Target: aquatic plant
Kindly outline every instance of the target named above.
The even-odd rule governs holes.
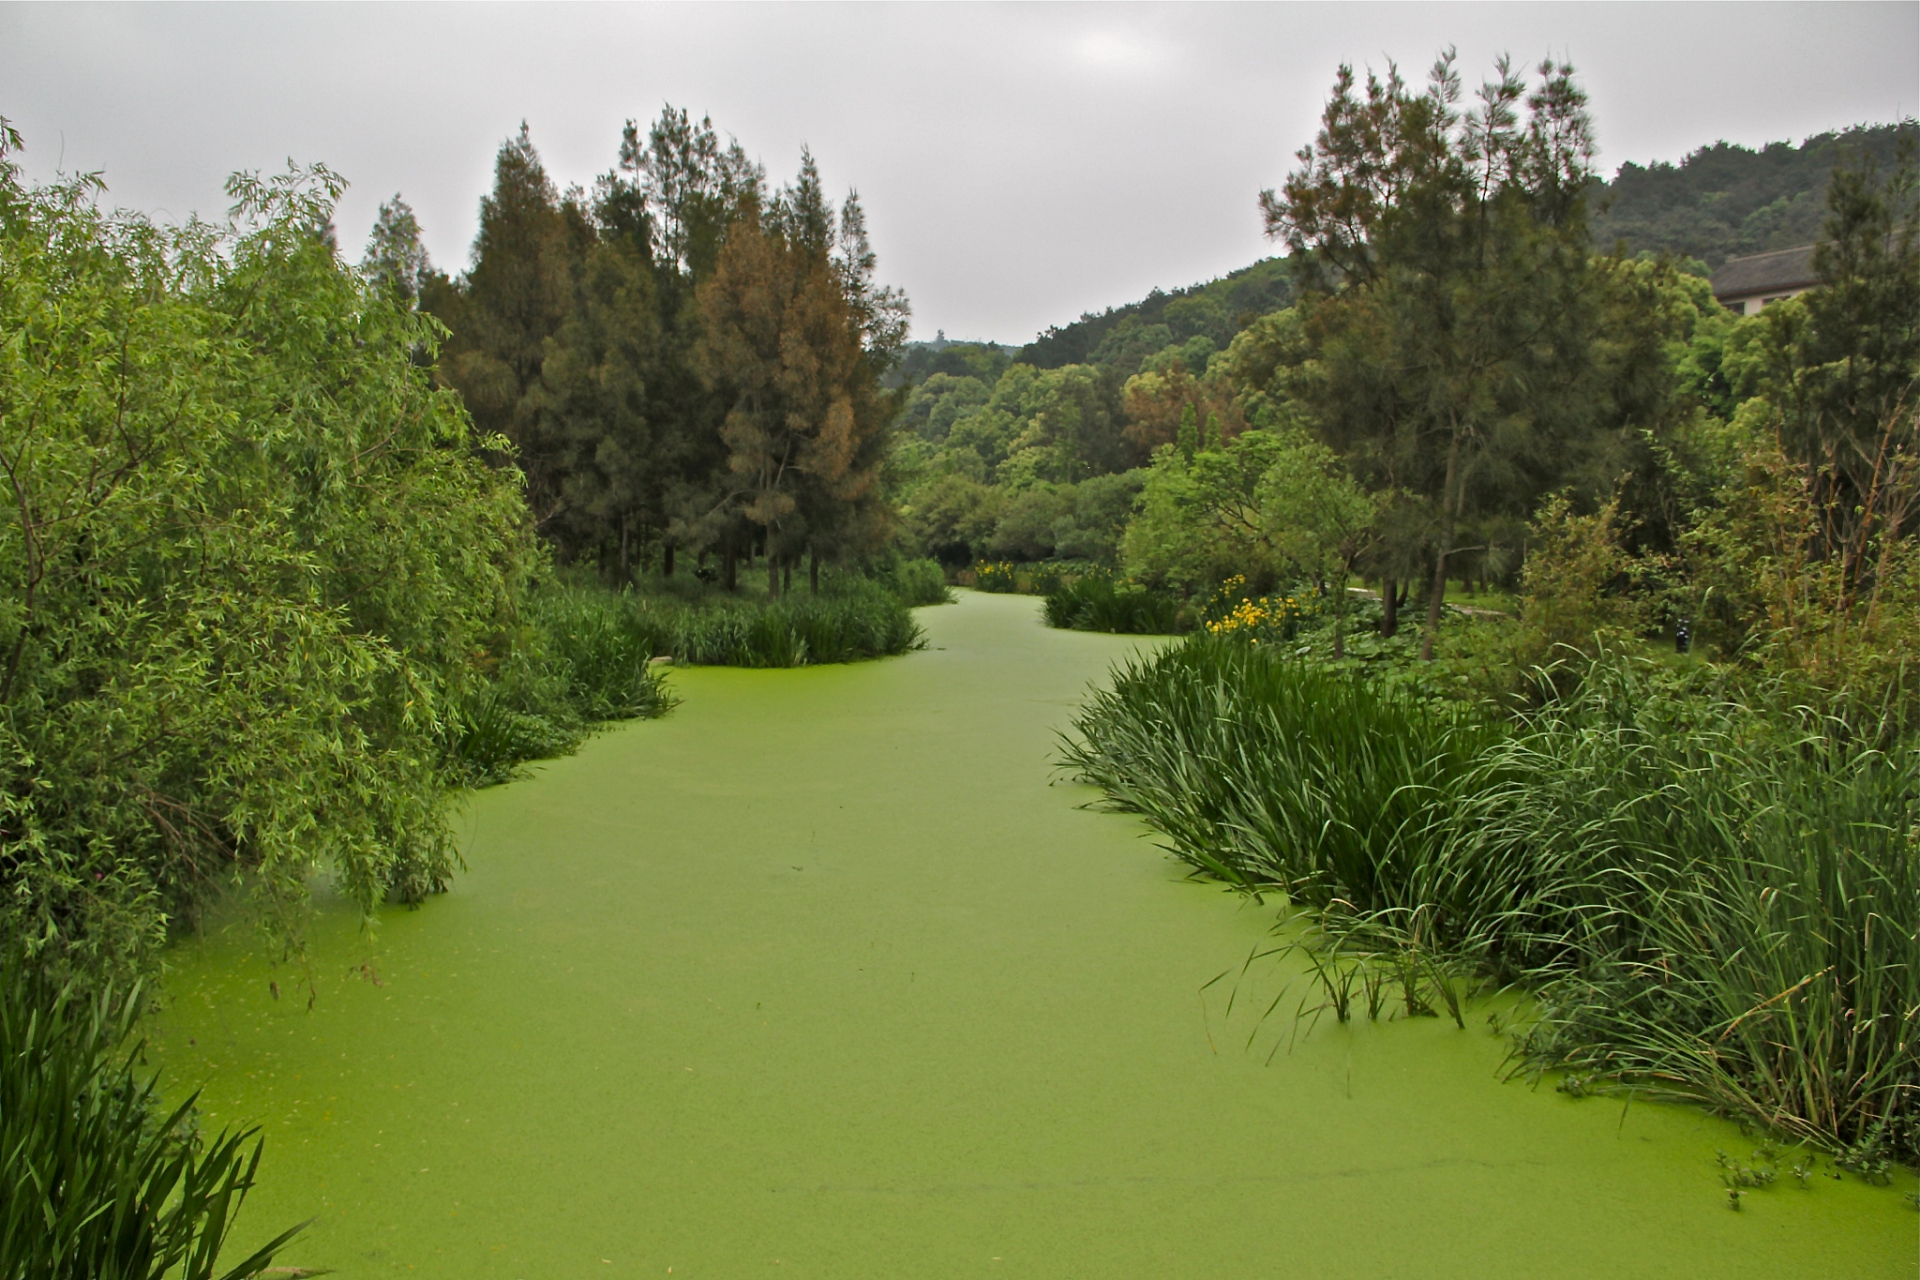
[[[1298,901],[1322,906],[1339,899],[1362,911],[1418,904],[1407,892],[1413,867],[1431,857],[1432,811],[1450,805],[1458,782],[1503,731],[1466,707],[1374,685],[1352,674],[1272,658],[1257,648],[1202,634],[1176,646],[1117,665],[1111,683],[1077,716],[1064,758],[1082,777],[1105,790],[1115,807],[1140,814],[1173,839],[1172,850],[1200,870],[1255,889],[1282,889]]]
[[[1044,615],[1049,627],[1126,634],[1171,634],[1180,629],[1180,610],[1177,600],[1139,584],[1117,581],[1106,574],[1088,574],[1055,585],[1045,596]]]
[[[195,1094],[168,1111],[159,1106],[157,1076],[138,1077],[139,1044],[129,1043],[144,991],[138,986],[83,995],[75,985],[58,988],[14,959],[0,975],[0,1222],[0,1276],[13,1280],[237,1280],[261,1275],[303,1226],[288,1229],[235,1264],[223,1265],[222,1255],[243,1202],[256,1184],[262,1146],[256,1130],[223,1131],[209,1140],[196,1131]],[[282,1267],[283,1275],[317,1274]]]
[[[655,653],[689,664],[779,667],[854,661],[907,652],[924,644],[924,639],[906,604],[883,584],[849,576],[821,594],[799,593],[771,602],[713,597],[694,603],[659,597],[632,596],[630,606]]]
[[[573,749],[596,723],[663,715],[675,702],[653,660],[656,640],[653,631],[642,624],[629,599],[596,584],[549,583],[528,594],[511,653],[460,709],[450,728],[442,764],[451,780],[468,786],[507,781],[522,762],[559,755]]]
[[[1534,1020],[1519,1029],[1515,1052],[1522,1066],[1570,1072],[1584,1090],[1607,1086],[1691,1100],[1840,1151],[1857,1164],[1920,1155],[1920,750],[1875,748],[1887,735],[1785,708],[1762,691],[1752,706],[1702,682],[1614,656],[1594,661],[1570,696],[1504,724],[1390,681],[1370,681],[1204,635],[1151,657],[1124,662],[1076,721],[1065,759],[1117,807],[1142,814],[1194,867],[1257,892],[1278,888],[1316,912],[1296,939],[1339,1017],[1348,1016],[1358,992],[1388,974],[1409,1013],[1445,1007],[1457,1019],[1467,976],[1519,984],[1533,994]]]

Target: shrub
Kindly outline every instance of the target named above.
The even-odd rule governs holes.
[[[902,559],[894,562],[879,579],[909,608],[951,603],[954,596],[947,584],[944,571],[937,561],[930,559]]]
[[[101,970],[136,969],[213,880],[245,876],[273,903],[295,907],[320,867],[367,910],[387,892],[413,897],[445,881],[453,865],[439,745],[504,654],[512,600],[537,558],[516,476],[418,361],[435,346],[434,327],[341,264],[322,236],[341,183],[323,171],[232,182],[238,222],[171,229],[98,209],[88,180],[27,190],[0,143],[0,449],[12,484],[0,523],[0,936],[28,940],[45,962]]]
[[[234,1280],[261,1275],[301,1227],[287,1230],[237,1264],[221,1267],[221,1254],[244,1201],[255,1184],[262,1145],[254,1130],[221,1133],[208,1142],[193,1129],[195,1095],[164,1113],[158,1103],[157,1076],[140,1079],[134,1070],[141,1050],[128,1044],[142,993],[137,985],[118,997],[110,988],[86,998],[72,985],[57,990],[22,963],[10,961],[0,975],[0,1188],[0,1277],[42,1280]]]
[[[645,626],[629,599],[600,586],[550,583],[528,594],[514,648],[492,678],[476,692],[451,726],[444,757],[450,777],[469,786],[507,781],[522,762],[570,752],[597,722],[661,716],[674,704],[661,675],[651,664],[658,638]]]

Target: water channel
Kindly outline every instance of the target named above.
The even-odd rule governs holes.
[[[1274,911],[1184,876],[1134,820],[1084,809],[1093,793],[1053,774],[1055,735],[1111,661],[1142,641],[1046,630],[1033,599],[972,594],[921,614],[932,647],[899,660],[786,671],[686,669],[672,675],[683,704],[665,720],[619,726],[516,783],[474,794],[461,821],[468,872],[424,908],[386,911],[370,947],[348,911],[321,904],[306,966],[275,963],[243,921],[176,949],[152,1056],[176,1084],[203,1084],[207,1123],[261,1122],[268,1150],[241,1236],[317,1219],[286,1260],[345,1276],[528,1280],[576,1277],[1355,1277],[1914,1277],[1920,1220],[1901,1192],[1825,1176],[1755,1192],[1730,1212],[1713,1157],[1756,1145],[1734,1126],[1684,1109],[1569,1096],[1499,1077],[1504,1041],[1484,1027],[1427,1019],[1276,1035],[1207,980],[1236,967],[1269,930]]]

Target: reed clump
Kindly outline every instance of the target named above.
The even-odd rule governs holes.
[[[1208,635],[1123,666],[1077,720],[1066,759],[1117,807],[1142,814],[1195,868],[1256,891],[1280,889],[1313,916],[1300,942],[1335,1011],[1459,1012],[1466,978],[1526,989],[1534,1012],[1514,1041],[1519,1065],[1567,1071],[1586,1088],[1615,1087],[1690,1100],[1830,1148],[1863,1170],[1920,1154],[1920,750],[1879,730],[1774,699],[1610,654],[1593,661],[1572,693],[1512,719]]]
[[[167,1110],[160,1105],[156,1077],[137,1071],[140,1054],[132,1029],[143,998],[139,985],[117,992],[108,986],[83,995],[80,985],[57,986],[47,975],[11,958],[0,962],[0,1218],[0,1276],[74,1280],[114,1277],[118,1280],[241,1280],[263,1274],[301,1227],[290,1228],[237,1263],[222,1257],[236,1217],[254,1185],[262,1148],[255,1129],[204,1137],[195,1127],[195,1095]],[[301,1269],[278,1268],[280,1274],[309,1275]]]
[[[1047,625],[1058,628],[1126,634],[1172,634],[1183,629],[1179,601],[1143,585],[1117,580],[1109,575],[1094,573],[1059,582],[1045,595],[1044,614]]]

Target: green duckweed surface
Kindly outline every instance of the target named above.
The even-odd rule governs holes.
[[[311,936],[312,1006],[299,965],[270,965],[251,929],[237,924],[176,951],[154,1057],[176,1084],[204,1083],[208,1121],[260,1120],[268,1137],[264,1187],[249,1204],[243,1235],[318,1217],[290,1260],[356,1277],[1189,1277],[1913,1277],[1920,1221],[1902,1193],[1827,1176],[1759,1191],[1729,1212],[1713,1156],[1754,1147],[1735,1127],[1683,1109],[1568,1096],[1499,1079],[1501,1038],[1430,1019],[1283,1036],[1203,983],[1238,964],[1270,926],[1272,910],[1190,881],[1126,818],[1086,811],[1087,789],[1053,781],[1054,737],[1089,684],[1136,641],[1043,629],[1031,598],[972,595],[921,615],[934,648],[899,660],[793,671],[679,670],[673,716],[614,729],[524,781],[474,795],[466,819],[467,872],[443,898],[384,916],[371,955],[347,913],[323,910]]]

